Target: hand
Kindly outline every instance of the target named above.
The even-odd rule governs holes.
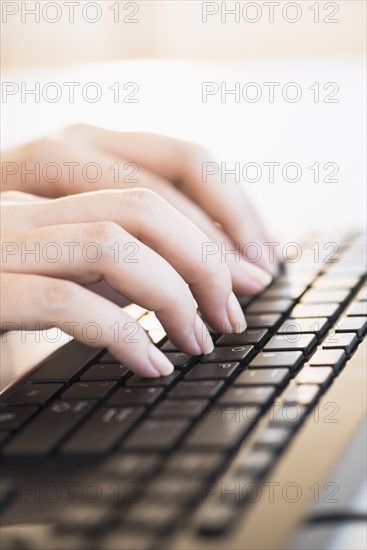
[[[231,274],[234,291],[240,295],[252,294],[260,291],[270,282],[271,277],[259,267],[273,274],[277,269],[277,259],[270,258],[270,252],[265,243],[270,241],[260,220],[240,185],[233,180],[223,183],[219,177],[204,183],[202,176],[202,164],[212,160],[206,151],[196,145],[157,135],[138,133],[120,133],[84,125],[76,125],[67,129],[54,138],[43,139],[4,154],[3,172],[7,177],[2,189],[16,189],[49,197],[55,197],[99,189],[144,188],[155,191],[200,228],[214,245],[206,248],[207,256],[214,251],[221,253],[222,261],[226,261]],[[261,255],[255,265],[250,263],[246,253],[254,254],[255,246]],[[25,172],[24,168],[33,171],[39,162],[39,179],[35,184],[35,176]],[[253,247],[245,247],[250,243],[254,243]],[[57,166],[52,169],[51,163]]]
[[[141,306],[155,312],[170,339],[184,352],[194,355],[211,352],[213,346],[209,333],[197,313],[196,302],[204,319],[217,330],[242,332],[246,326],[242,310],[232,290],[230,271],[218,252],[209,255],[206,262],[202,262],[202,251],[209,238],[195,225],[155,193],[146,189],[131,189],[122,191],[110,190],[93,192],[51,200],[30,196],[21,197],[23,202],[5,202],[1,209],[2,285],[1,292],[2,314],[2,330],[14,329],[15,324],[29,331],[56,326],[87,344],[107,348],[119,361],[140,375],[150,377],[170,374],[173,369],[172,364],[151,342],[143,329],[116,305],[89,290],[88,286],[103,280],[118,293]],[[93,336],[84,329],[92,325]]]

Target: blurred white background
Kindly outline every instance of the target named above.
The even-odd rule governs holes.
[[[2,62],[4,67],[47,64],[52,65],[111,59],[162,58],[227,58],[289,57],[329,55],[365,55],[366,2],[362,0],[320,1],[299,0],[293,3],[287,0],[231,1],[203,2],[196,0],[149,0],[132,2],[128,1],[104,0],[93,2],[88,0],[70,1],[2,1]]]

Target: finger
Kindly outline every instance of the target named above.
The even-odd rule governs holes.
[[[3,263],[3,269],[9,272],[37,274],[71,280],[82,285],[89,285],[103,280],[115,290],[137,304],[156,313],[170,338],[186,353],[197,355],[211,351],[213,346],[210,338],[202,322],[197,315],[195,302],[191,293],[185,282],[167,261],[112,222],[99,222],[92,224],[69,224],[38,228],[18,235],[16,241],[21,243],[20,249],[14,254],[9,255]],[[69,243],[74,243],[72,249]],[[146,275],[152,273],[153,277]]]
[[[276,271],[276,263],[272,262],[266,243],[271,242],[259,217],[234,175],[226,174],[224,183],[219,175],[219,167],[201,147],[164,136],[142,133],[121,133],[85,125],[80,125],[71,129],[73,133],[117,156],[122,156],[174,183],[195,202],[201,206],[213,220],[218,222],[233,242],[238,243],[251,262],[254,258],[246,253],[248,243],[254,243],[260,247],[261,257],[256,259],[257,265],[265,268],[272,272]],[[202,178],[206,170],[210,171],[205,182]]]
[[[215,239],[224,255],[224,262],[227,260],[233,281],[234,290],[241,295],[257,293],[270,283],[266,274],[241,261],[241,256],[238,252],[233,256],[236,247],[223,233],[221,238],[212,221],[206,213],[161,177],[132,164],[119,155],[120,162],[116,162],[116,158],[99,146],[89,142],[87,138],[93,136],[93,127],[85,137],[76,135],[72,130],[67,132],[67,139],[56,140],[52,139],[42,140],[38,147],[34,147],[31,156],[34,163],[34,155],[38,154],[37,161],[41,164],[52,159],[53,163],[60,167],[60,176],[57,181],[50,185],[43,182],[43,192],[49,196],[57,196],[88,191],[101,188],[144,187],[157,191],[185,215],[197,224],[211,239]],[[94,180],[89,179],[83,168],[91,164],[95,165],[102,175]],[[16,214],[8,222],[16,227],[19,223]],[[167,141],[166,137],[156,136],[157,140]],[[138,173],[132,177],[130,172],[139,169]],[[65,163],[65,158],[72,158],[73,162]],[[64,164],[73,164],[72,173],[69,168]],[[146,154],[149,161],[149,147]],[[33,188],[30,183],[28,187]],[[167,149],[167,145],[162,149]]]
[[[259,293],[271,283],[272,278],[270,274],[256,265],[244,260],[241,253],[238,248],[217,224],[214,223],[210,218],[201,208],[166,181],[147,172],[140,171],[144,182],[145,187],[153,190],[163,197],[173,206],[187,218],[191,220],[216,246],[214,248],[208,245],[206,250],[209,255],[213,250],[220,254],[221,261],[226,263],[231,274],[233,290],[240,295],[250,295]]]
[[[37,330],[45,328],[57,327],[84,343],[99,348],[106,347],[116,359],[141,376],[154,377],[171,374],[173,366],[163,354],[155,347],[139,324],[114,304],[72,282],[35,275],[4,273],[2,277],[1,297],[2,309],[2,331],[15,330],[17,326],[27,330]]]
[[[1,204],[20,203],[34,202],[42,200],[48,200],[42,197],[32,194],[19,191],[5,191],[0,193],[0,200]]]
[[[31,218],[45,225],[64,222],[71,223],[78,221],[100,221],[108,219],[124,227],[127,232],[135,237],[166,259],[188,284],[205,319],[212,325],[220,327],[225,331],[233,331],[245,326],[243,314],[239,305],[231,294],[231,279],[226,263],[222,260],[219,249],[210,250],[210,254],[205,253],[211,241],[191,222],[155,193],[145,190],[128,190],[117,192],[113,191],[85,194],[74,197],[66,197],[45,205],[40,204],[28,209]],[[113,237],[119,242],[119,234]],[[121,241],[127,240],[121,234]],[[149,263],[144,264],[149,270]],[[124,246],[129,245],[125,241]],[[143,304],[150,309],[149,305]]]
[[[119,184],[114,181],[110,168],[116,163],[114,158],[109,156],[101,150],[86,147],[76,142],[73,153],[75,161],[77,154],[78,165],[84,166],[94,157],[103,174],[103,181],[106,188],[127,187],[139,188],[143,187],[155,191],[163,197],[178,210],[197,225],[209,238],[218,244],[223,263],[227,262],[233,281],[233,287],[236,293],[243,295],[258,293],[270,283],[271,279],[266,272],[244,261],[238,249],[228,236],[217,228],[212,220],[200,207],[161,177],[139,167],[138,179],[125,178]],[[100,187],[100,182],[92,186],[83,179],[82,175],[77,173],[76,176],[78,184],[74,189],[85,192],[89,189]],[[122,167],[129,163],[120,157]],[[16,218],[12,217],[11,223],[17,224]],[[70,194],[64,184],[66,194]]]

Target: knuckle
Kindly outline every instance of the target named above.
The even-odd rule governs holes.
[[[59,142],[59,138],[49,136],[45,136],[37,139],[24,145],[24,154],[25,158],[30,160],[42,158],[47,158],[47,155],[54,154],[55,148]]]
[[[190,142],[182,142],[180,148],[181,146],[181,156],[185,164],[195,164],[202,161],[202,159],[209,158],[209,154],[205,148],[198,144]]]
[[[232,284],[231,275],[228,267],[226,262],[222,260],[221,255],[218,251],[216,254],[210,255],[206,258],[206,261],[201,264],[206,272],[205,274],[209,281],[221,286],[222,288],[226,288],[230,289]]]
[[[86,239],[91,241],[96,242],[102,246],[102,248],[107,248],[114,242],[120,238],[122,229],[117,223],[110,221],[101,221],[92,224],[86,230]]]
[[[68,126],[63,130],[63,134],[66,136],[71,135],[78,135],[86,131],[90,128],[90,125],[89,125],[85,123],[75,123]]]
[[[155,192],[149,189],[143,188],[130,188],[123,191],[123,200],[126,205],[126,201],[128,202],[128,206],[136,210],[151,210],[156,208],[163,204],[163,199]]]

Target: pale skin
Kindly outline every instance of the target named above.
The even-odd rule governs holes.
[[[223,332],[243,332],[246,322],[235,294],[256,294],[269,284],[276,265],[264,258],[256,266],[237,254],[221,255],[220,248],[225,245],[227,250],[243,249],[247,242],[255,242],[262,246],[269,240],[259,219],[240,186],[215,180],[209,184],[202,181],[202,163],[211,160],[204,150],[192,144],[152,134],[119,133],[79,124],[67,129],[58,136],[41,140],[4,153],[3,159],[2,204],[2,252],[1,275],[2,330],[9,330],[12,322],[30,330],[54,324],[90,345],[107,348],[120,361],[139,375],[153,377],[171,374],[173,366],[151,342],[144,330],[117,305],[120,296],[156,313],[168,336],[184,352],[194,356],[211,352],[213,344],[201,317],[212,327]],[[52,161],[62,167],[61,178],[53,182],[21,174],[20,166],[34,167],[37,161],[41,167]],[[103,176],[97,183],[83,176],[82,167],[91,162],[99,164]],[[93,320],[100,326],[100,337],[97,343],[86,341],[82,328]],[[110,167],[117,163],[137,171],[134,176],[117,181]],[[38,247],[41,252],[39,259],[21,252]],[[83,253],[89,245],[93,261]],[[111,326],[121,327],[118,339]],[[134,338],[130,338],[131,322],[135,324]],[[70,163],[74,163],[72,179],[70,169]],[[50,243],[58,244],[52,250]]]

